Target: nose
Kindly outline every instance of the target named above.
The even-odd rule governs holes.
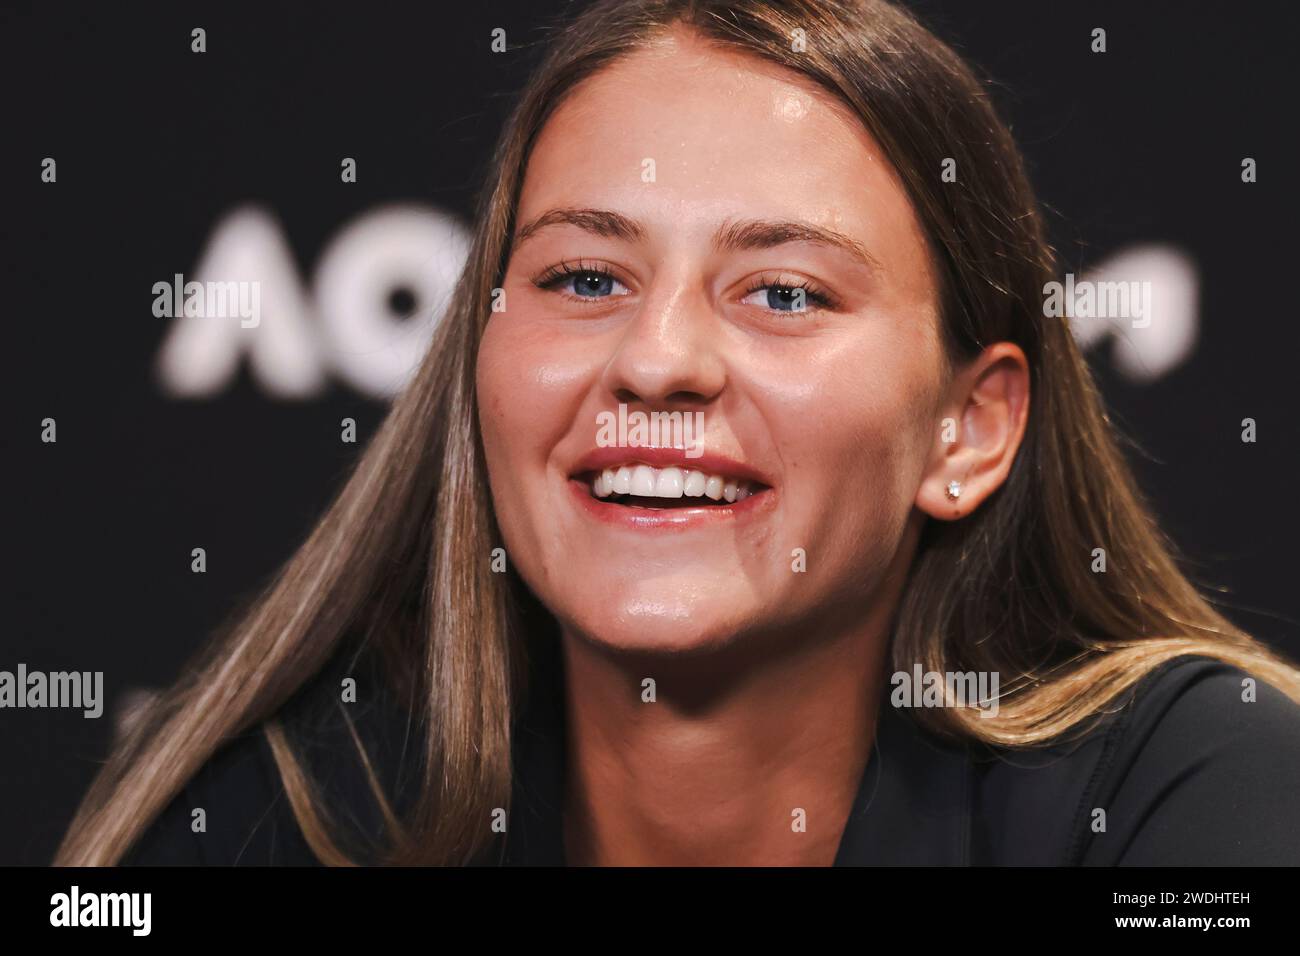
[[[680,279],[670,287],[651,291],[640,308],[629,321],[602,375],[602,385],[621,402],[659,406],[708,404],[724,389],[726,372],[721,350],[718,319],[700,284]]]

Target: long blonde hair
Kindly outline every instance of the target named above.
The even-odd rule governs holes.
[[[678,22],[721,45],[785,66],[817,83],[851,107],[893,161],[925,227],[944,290],[943,333],[948,359],[957,364],[993,341],[1016,341],[1029,359],[1033,401],[1023,443],[1005,486],[965,521],[927,523],[895,621],[891,650],[897,669],[987,671],[1013,676],[995,719],[954,707],[921,712],[937,732],[1013,747],[1035,745],[1081,727],[1162,662],[1183,654],[1224,659],[1300,700],[1300,672],[1222,618],[1182,574],[1135,485],[1082,357],[1064,320],[1044,319],[1041,296],[1055,265],[1018,150],[968,66],[908,14],[880,0],[601,0],[563,27],[523,94],[498,144],[479,205],[468,263],[418,374],[399,398],[326,514],[249,612],[207,650],[137,724],[92,785],[57,855],[59,864],[102,865],[118,862],[152,821],[222,743],[253,727],[266,732],[299,825],[324,863],[351,863],[278,715],[287,700],[334,657],[367,642],[395,662],[394,682],[422,728],[419,801],[401,820],[375,784],[387,823],[385,862],[460,864],[486,844],[491,808],[508,806],[511,782],[511,722],[527,691],[528,595],[516,576],[491,573],[488,554],[499,545],[478,434],[474,374],[478,341],[505,266],[522,175],[533,142],[550,113],[578,82]],[[956,159],[961,185],[939,182],[945,158]],[[1106,549],[1107,573],[1090,570],[1094,548]]]

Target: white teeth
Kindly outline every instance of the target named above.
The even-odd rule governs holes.
[[[668,467],[660,469],[641,464],[635,464],[604,469],[591,480],[591,491],[597,497],[604,498],[614,495],[630,495],[638,497],[676,498],[689,497],[707,497],[715,501],[725,500],[729,503],[741,501],[755,493],[751,483],[745,480],[731,479],[695,470]]]
[[[631,488],[629,493],[636,496],[649,497],[655,496],[656,483],[653,469],[645,465],[637,465],[632,474]]]
[[[680,498],[683,494],[684,477],[680,469],[673,467],[669,467],[659,471],[656,479],[654,493],[656,497],[665,498]]]

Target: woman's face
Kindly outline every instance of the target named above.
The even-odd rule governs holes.
[[[895,171],[872,138],[845,107],[793,73],[678,33],[589,77],[551,117],[534,147],[523,184],[501,310],[492,314],[481,344],[477,373],[480,418],[496,515],[514,568],[565,627],[586,638],[620,650],[700,650],[761,633],[803,633],[869,612],[887,572],[906,567],[918,522],[917,491],[935,454],[944,389],[935,282],[920,227]],[[650,412],[680,413],[650,432]]]

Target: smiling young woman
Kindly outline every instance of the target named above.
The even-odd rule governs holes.
[[[692,864],[1300,862],[1300,840],[1283,797],[1300,785],[1300,673],[1218,615],[1181,573],[1137,492],[1066,322],[1045,316],[1041,297],[1054,265],[1018,151],[968,67],[902,10],[874,0],[599,1],[560,31],[503,134],[482,199],[468,265],[426,360],[322,521],[257,604],[141,722],[92,787],[61,849],[58,862],[688,863]],[[597,424],[619,408],[702,416],[701,455],[673,445],[605,447]],[[890,674],[995,675],[996,701],[954,699],[912,711],[890,706]]]

